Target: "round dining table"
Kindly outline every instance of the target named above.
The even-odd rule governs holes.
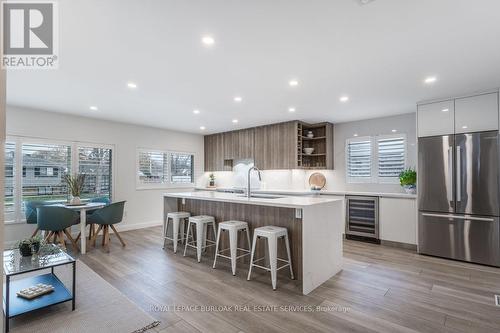
[[[51,206],[55,206],[67,208],[75,211],[79,211],[80,215],[80,225],[81,237],[80,239],[81,243],[80,250],[82,254],[86,254],[86,211],[98,209],[107,205],[105,203],[93,202],[88,203],[79,205],[57,204]]]

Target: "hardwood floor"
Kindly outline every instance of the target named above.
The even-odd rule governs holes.
[[[247,265],[239,265],[236,278],[231,275],[229,261],[219,260],[217,269],[212,269],[213,252],[207,252],[199,265],[194,258],[194,251],[190,251],[187,257],[182,257],[182,250],[173,255],[172,247],[162,251],[161,228],[157,227],[120,233],[128,247],[122,248],[118,240],[111,234],[110,253],[105,253],[99,245],[79,258],[147,312],[161,321],[160,332],[377,332],[500,332],[500,308],[494,305],[494,294],[500,294],[500,269],[418,255],[413,251],[345,240],[344,247],[344,270],[306,297],[293,290],[295,282],[280,276],[277,290],[272,292],[269,274],[255,274],[253,281],[246,281]],[[241,306],[240,311],[226,311],[222,308],[212,311],[193,310],[173,311],[173,306]],[[283,311],[285,306],[304,308],[293,311]],[[309,311],[317,306],[323,306],[327,311]]]

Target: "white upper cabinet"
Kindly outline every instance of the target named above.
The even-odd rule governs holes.
[[[453,134],[455,129],[454,122],[454,100],[450,100],[441,102],[418,105],[417,119],[418,123],[418,137],[433,136],[451,134]]]
[[[462,133],[483,131],[492,130],[498,130],[499,115],[498,114],[498,93],[490,93],[471,97],[455,99],[455,133]]]

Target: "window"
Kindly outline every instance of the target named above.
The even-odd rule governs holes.
[[[79,168],[79,172],[85,174],[86,176],[82,193],[82,197],[85,198],[106,197],[111,198],[112,153],[112,149],[107,148],[87,147],[78,147]]]
[[[57,202],[66,201],[69,195],[67,186],[63,178],[65,174],[78,172],[87,174],[82,195],[83,199],[105,196],[111,199],[112,181],[112,146],[85,144],[74,142],[44,142],[44,140],[19,137],[9,137],[5,146],[5,186],[4,190],[5,202],[5,220],[11,222],[22,222],[24,218],[24,208],[27,201],[40,201]]]
[[[22,146],[22,164],[27,170],[26,177],[23,177],[22,184],[22,199],[23,203],[30,201],[62,201],[66,200],[68,195],[67,186],[63,179],[63,175],[71,171],[71,146],[69,145],[24,143]],[[33,173],[27,171],[32,169]]]
[[[13,142],[5,142],[5,162],[4,195],[4,213],[6,217],[10,217],[12,220],[12,216],[15,212],[15,207],[14,203],[15,197],[14,198],[15,176],[15,168],[16,158],[15,160],[16,144]]]
[[[171,157],[170,170],[171,172],[170,177],[171,183],[177,184],[182,183],[194,183],[193,176],[193,164],[194,156],[190,154],[176,153],[171,153]]]
[[[138,176],[140,184],[163,184],[167,183],[168,177],[167,178],[168,170],[168,158],[167,153],[160,152],[146,151],[140,151],[138,155]]]
[[[394,183],[398,182],[399,174],[406,166],[406,137],[403,133],[396,135],[384,135],[373,137],[358,138],[348,139],[346,143],[346,165],[347,181],[350,183]]]
[[[404,170],[406,163],[406,140],[405,136],[399,135],[397,136],[382,136],[377,139],[378,165],[378,172],[379,182],[393,182],[398,180],[399,173]]]
[[[194,155],[189,153],[155,151],[139,149],[137,157],[137,187],[142,189],[153,188],[171,187],[174,185],[192,185],[194,182]]]
[[[354,139],[348,139],[346,147],[346,167],[347,177],[349,182],[370,182],[372,179],[372,142],[371,138],[359,138]]]

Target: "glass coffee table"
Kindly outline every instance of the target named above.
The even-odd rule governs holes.
[[[42,247],[39,254],[31,257],[22,257],[18,249],[6,250],[3,257],[4,263],[4,272],[6,279],[4,286],[4,292],[3,299],[4,303],[5,325],[5,331],[9,332],[9,319],[32,311],[48,307],[53,305],[71,301],[73,311],[75,308],[75,287],[76,261],[69,255],[54,244],[50,244]],[[53,286],[54,290],[49,293],[30,300],[17,296],[17,292],[23,289],[37,285],[39,283]],[[72,265],[72,280],[71,293],[54,272],[54,268],[62,265]],[[30,274],[28,277],[11,279],[13,276],[45,270],[51,269],[50,273],[41,272],[37,275]]]

